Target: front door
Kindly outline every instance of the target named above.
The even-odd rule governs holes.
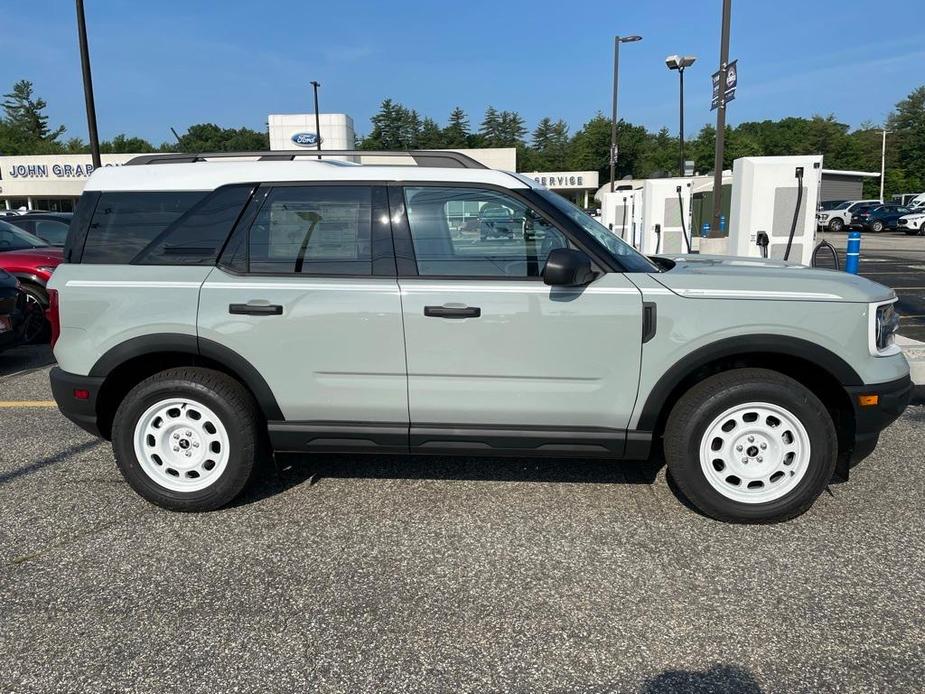
[[[324,433],[333,447],[337,436],[357,440],[359,446],[388,443],[406,447],[408,419],[404,345],[400,296],[395,274],[385,188],[367,185],[285,184],[261,187],[219,263],[200,290],[199,339],[214,341],[237,352],[263,376],[275,397],[291,433],[295,432],[297,448],[304,448],[315,433]]]
[[[399,234],[409,233],[417,276],[400,276],[406,342],[412,446],[436,450],[469,447],[555,453],[559,451],[620,454],[637,392],[642,332],[642,302],[639,290],[620,273],[603,274],[587,287],[556,288],[545,285],[540,275],[550,250],[571,245],[566,234],[516,196],[489,188],[421,186],[403,188],[405,215],[398,214],[396,247],[401,249]]]

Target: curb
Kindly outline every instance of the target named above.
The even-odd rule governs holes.
[[[902,349],[910,368],[910,372],[914,387],[910,404],[917,405],[925,404],[925,343],[900,336],[897,336],[897,343]]]

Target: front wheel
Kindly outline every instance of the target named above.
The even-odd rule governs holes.
[[[834,232],[839,232],[843,230],[844,224],[843,219],[836,217],[831,220],[828,225],[829,231]]]
[[[664,443],[669,472],[680,489],[696,507],[709,516],[724,521],[748,523],[778,522],[798,516],[808,509],[830,481],[836,464],[837,450],[836,432],[829,413],[815,395],[795,380],[771,370],[744,368],[725,372],[706,379],[687,392],[673,408],[666,427]]]
[[[263,450],[263,437],[259,429],[261,419],[251,394],[237,381],[224,373],[202,368],[184,367],[163,371],[141,382],[130,391],[118,408],[113,422],[112,439],[117,464],[125,479],[136,492],[154,504],[176,511],[209,511],[226,505],[238,495],[251,477],[255,462]]]

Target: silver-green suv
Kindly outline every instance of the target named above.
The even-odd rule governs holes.
[[[400,155],[414,165],[376,166],[277,152],[260,155],[154,155],[92,173],[68,235],[65,257],[49,284],[57,363],[50,380],[61,412],[87,430],[111,440],[119,467],[130,485],[147,500],[174,510],[219,508],[239,495],[262,456],[281,451],[644,459],[662,448],[676,486],[704,513],[723,520],[758,523],[786,519],[806,511],[833,476],[874,450],[879,432],[903,411],[912,390],[907,362],[893,342],[897,321],[892,290],[859,277],[779,262],[702,256],[645,258],[561,197],[516,174],[490,170],[459,154],[418,152]],[[485,233],[486,221],[503,220],[504,233]]]

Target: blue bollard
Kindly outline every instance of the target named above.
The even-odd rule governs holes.
[[[845,271],[852,274],[857,274],[858,272],[860,255],[861,231],[850,231],[848,237],[845,267]]]
[[[701,231],[701,237],[706,239],[709,235],[710,231],[710,224],[705,222],[702,224]]]

